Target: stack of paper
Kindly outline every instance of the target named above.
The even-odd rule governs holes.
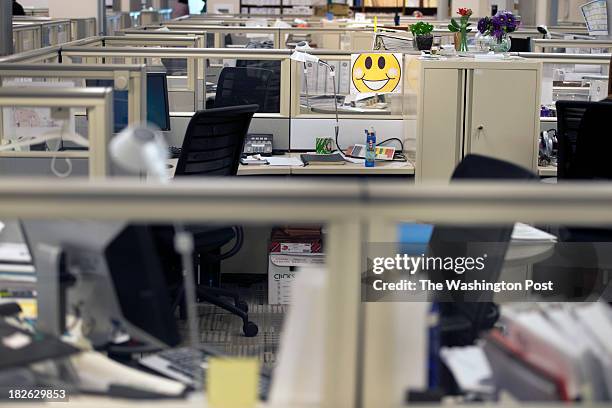
[[[612,324],[612,309],[608,304],[600,302],[585,304],[539,304],[527,307],[519,305],[504,308],[500,323],[504,328],[503,332],[496,329],[488,333],[484,348],[491,366],[496,385],[499,389],[508,392],[517,399],[535,401],[554,400],[577,401],[610,401],[612,397]]]

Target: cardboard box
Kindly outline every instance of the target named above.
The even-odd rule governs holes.
[[[322,235],[320,227],[295,228],[287,227],[282,228],[276,228],[272,231],[269,249],[269,254],[295,254],[299,255],[310,254],[320,254],[322,251]]]
[[[268,277],[268,304],[275,305],[289,305],[291,302],[291,290],[297,273],[308,272],[304,267],[324,264],[324,254],[299,255],[277,254],[269,254]]]
[[[329,4],[331,5],[319,6],[315,6],[314,11],[315,16],[325,16],[327,12],[331,13],[335,16],[348,16],[350,11],[349,5],[345,4]]]

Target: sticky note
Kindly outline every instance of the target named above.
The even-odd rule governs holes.
[[[32,299],[19,299],[18,303],[22,310],[21,317],[28,319],[37,319],[37,305],[36,300]]]
[[[252,358],[211,358],[208,362],[208,367],[206,375],[206,391],[209,408],[252,408],[256,406],[258,399],[259,371],[259,360]]]

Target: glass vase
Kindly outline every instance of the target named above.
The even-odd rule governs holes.
[[[463,31],[456,32],[454,36],[455,47],[456,51],[461,53],[468,52],[468,38],[467,31],[461,30]]]
[[[493,40],[493,37],[489,35],[478,32],[475,37],[475,45],[478,52],[487,53],[492,50],[491,49],[492,44]]]
[[[491,51],[495,52],[496,53],[507,53],[510,51],[511,47],[511,40],[508,34],[503,34],[500,38],[496,37],[495,36],[491,46]]]

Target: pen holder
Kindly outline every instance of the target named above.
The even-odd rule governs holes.
[[[319,154],[331,154],[333,151],[333,147],[334,143],[332,138],[316,138],[316,153]]]

